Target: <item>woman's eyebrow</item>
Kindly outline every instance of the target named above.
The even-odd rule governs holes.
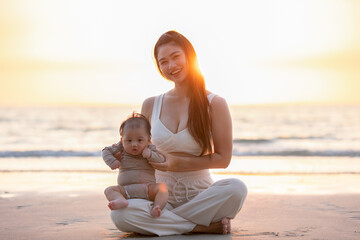
[[[166,60],[164,59],[166,58],[162,58],[157,61],[159,62]]]
[[[181,51],[175,51],[171,53],[170,56],[174,56],[173,55],[178,53]],[[158,60],[159,62],[165,60],[166,58],[167,57],[162,57],[164,58],[161,58]]]
[[[169,55],[172,56],[178,53],[180,53],[180,51],[175,51]]]

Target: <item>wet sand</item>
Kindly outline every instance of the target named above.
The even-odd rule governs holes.
[[[341,175],[260,175],[235,175],[248,184],[249,194],[242,210],[232,222],[232,235],[214,235],[204,234],[158,237],[150,236],[142,236],[130,233],[124,233],[117,230],[111,221],[106,199],[103,195],[103,189],[114,181],[117,173],[97,173],[53,172],[0,172],[0,239],[122,239],[207,239],[340,239],[360,239],[360,197],[358,184],[360,180],[360,176],[355,174]],[[215,174],[214,178],[219,179],[231,176]]]

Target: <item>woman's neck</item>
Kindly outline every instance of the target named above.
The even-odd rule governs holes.
[[[187,84],[175,84],[174,88],[170,91],[171,95],[182,98],[185,98],[189,97],[189,93],[188,90],[189,88]]]

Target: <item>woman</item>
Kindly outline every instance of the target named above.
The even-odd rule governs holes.
[[[167,206],[161,217],[154,219],[148,213],[151,208],[151,202],[141,199],[130,199],[128,208],[112,211],[111,216],[114,223],[120,230],[128,232],[135,232],[143,234],[170,235],[195,232],[230,234],[231,230],[230,219],[234,218],[240,210],[247,195],[247,187],[238,179],[226,179],[213,183],[208,169],[215,168],[225,168],[229,165],[232,154],[232,125],[231,118],[226,101],[222,98],[206,90],[203,76],[199,71],[196,53],[191,43],[182,35],[175,31],[168,31],[160,37],[154,48],[154,57],[158,70],[163,77],[174,83],[174,88],[162,95],[146,99],[143,104],[141,112],[150,120],[152,128],[152,142],[166,157],[166,163],[151,163],[156,170],[156,176],[157,182],[165,182],[169,190],[169,198]]]

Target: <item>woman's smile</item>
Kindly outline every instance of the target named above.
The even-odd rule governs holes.
[[[175,70],[169,73],[175,78],[179,78],[182,74],[182,69],[179,69]]]
[[[174,75],[180,72],[182,70],[176,70],[171,73],[173,75]]]

